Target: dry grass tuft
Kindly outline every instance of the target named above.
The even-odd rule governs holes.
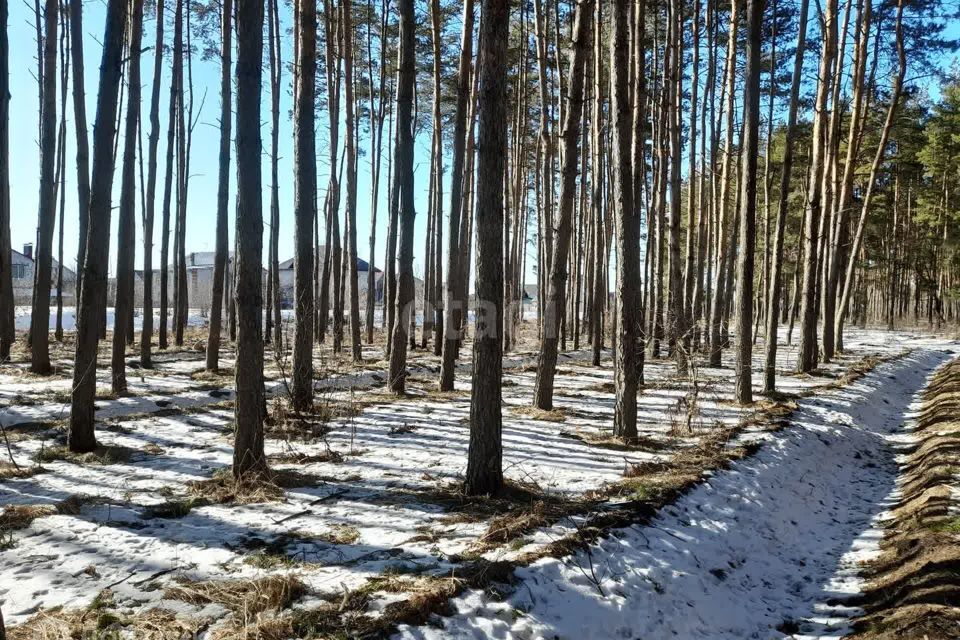
[[[15,479],[20,479],[27,478],[45,471],[42,467],[38,466],[24,467],[22,466],[18,467],[8,462],[0,462],[0,481],[5,481]]]
[[[139,640],[179,640],[196,637],[205,625],[184,615],[158,608],[152,608],[130,615],[116,611],[112,594],[108,589],[98,594],[87,608],[64,609],[59,607],[39,612],[22,624],[7,630],[7,640],[74,640],[79,638],[92,639],[135,638]]]
[[[344,545],[354,544],[360,538],[360,532],[356,527],[345,524],[338,524],[330,527],[329,531],[316,536],[316,538],[331,544]]]
[[[129,447],[108,445],[100,446],[94,451],[86,453],[74,453],[64,446],[45,447],[38,451],[34,458],[37,463],[46,463],[61,461],[84,465],[108,465],[126,463],[131,462],[137,455],[151,455],[151,451],[134,449]]]
[[[92,500],[84,496],[74,495],[58,503],[52,504],[33,504],[7,505],[0,514],[0,532],[7,532],[24,529],[30,525],[35,519],[53,515],[78,515],[83,505]]]
[[[168,587],[163,594],[165,599],[178,600],[197,605],[217,604],[233,612],[244,616],[255,615],[269,611],[280,611],[288,607],[306,593],[306,587],[298,577],[287,574],[268,576],[250,580],[227,580],[193,581],[181,579],[176,586]]]
[[[551,422],[566,422],[566,417],[562,411],[558,409],[554,409],[549,411],[530,406],[517,406],[511,408],[511,412],[516,415],[528,417],[537,420]]]
[[[269,470],[263,473],[246,476],[238,479],[234,477],[230,468],[217,470],[211,479],[189,482],[187,486],[190,497],[197,499],[206,499],[208,503],[223,504],[252,504],[285,501],[285,488],[311,486],[323,482],[320,478],[290,470]]]

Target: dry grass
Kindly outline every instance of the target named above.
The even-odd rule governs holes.
[[[130,615],[116,611],[112,595],[108,589],[99,594],[87,608],[55,608],[37,613],[22,624],[8,629],[7,640],[62,640],[89,639],[104,640],[123,637],[135,638],[139,640],[178,640],[195,637],[206,626],[192,618],[160,608],[151,608]]]
[[[128,463],[137,455],[151,455],[155,450],[142,449],[140,450],[128,447],[106,445],[97,447],[94,451],[86,453],[77,453],[70,451],[66,446],[44,447],[38,451],[34,458],[37,463],[47,463],[61,461],[84,465],[106,465]]]
[[[24,529],[30,525],[35,519],[53,515],[78,515],[83,505],[89,503],[90,499],[83,496],[72,496],[55,504],[45,504],[41,505],[35,504],[7,505],[0,514],[0,532],[7,532]]]
[[[234,477],[230,469],[220,469],[214,473],[211,479],[190,482],[186,485],[191,499],[201,499],[217,504],[252,504],[285,501],[285,488],[312,486],[323,482],[322,478],[290,470],[271,470],[258,474],[252,474],[238,479]]]
[[[298,577],[286,574],[247,580],[231,580],[191,581],[182,578],[175,586],[167,588],[164,593],[164,599],[178,600],[197,605],[217,604],[236,614],[243,616],[255,615],[269,611],[280,611],[288,607],[306,593],[306,587]]]
[[[36,465],[28,467],[16,466],[12,463],[0,461],[0,482],[15,479],[21,479],[30,477],[44,471],[42,467]]]
[[[325,542],[338,545],[348,545],[353,544],[360,538],[360,532],[356,527],[345,524],[338,524],[330,527],[328,531],[316,536],[316,538]]]
[[[516,406],[511,408],[511,412],[516,415],[527,417],[537,420],[551,422],[566,422],[566,417],[562,411],[558,409],[554,409],[549,411],[530,406]]]

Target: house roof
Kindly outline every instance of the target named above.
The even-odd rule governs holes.
[[[279,263],[279,268],[281,271],[286,270],[293,270],[295,259],[291,258]],[[361,272],[368,272],[370,267],[369,263],[358,256],[357,259],[357,269]],[[321,261],[324,257],[326,252],[326,247],[323,245],[317,247],[316,255]],[[379,268],[374,267],[374,273],[382,273]]]
[[[15,249],[11,248],[11,252],[14,256],[18,256],[24,260],[31,262],[35,262],[34,258],[29,257]],[[76,277],[76,273],[64,265],[63,269],[64,271],[64,279],[72,279]],[[58,268],[59,264],[56,259],[52,259],[52,267],[55,271]]]

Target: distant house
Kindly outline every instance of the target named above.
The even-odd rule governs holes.
[[[16,305],[32,305],[35,270],[35,260],[32,243],[26,243],[22,252],[12,249],[11,254],[14,301]],[[62,292],[64,304],[70,306],[75,305],[76,273],[64,266],[63,271],[63,288]],[[54,259],[52,263],[50,298],[52,303],[56,298],[59,272],[59,263]]]
[[[294,270],[294,258],[279,263],[279,276],[282,304],[289,307],[293,306]],[[361,300],[365,300],[368,286],[369,263],[357,256],[358,284]],[[375,303],[380,304],[383,300],[383,272],[374,266],[375,298]],[[321,245],[317,248],[316,259],[319,263],[321,272],[326,253],[326,247]],[[332,283],[333,277],[331,273],[330,278]]]

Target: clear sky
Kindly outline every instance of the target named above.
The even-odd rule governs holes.
[[[32,3],[17,1],[10,3],[9,32],[10,41],[11,129],[10,171],[11,175],[12,242],[15,249],[35,240],[39,183],[38,102],[34,16]],[[203,101],[193,142],[187,223],[187,252],[214,250],[219,134],[219,60],[202,60],[196,55],[193,70],[197,106]],[[279,241],[281,261],[293,255],[292,189],[293,185],[291,106],[291,79],[288,66],[284,71],[281,104],[279,186],[281,208]],[[84,42],[88,133],[92,136],[105,9],[104,0],[86,0],[84,4]],[[78,241],[75,153],[72,96],[68,96],[65,244],[65,265],[74,268]],[[415,164],[417,200],[415,271],[421,273],[427,209],[430,130],[419,131]],[[368,240],[371,199],[368,142],[362,135],[360,145],[357,222],[359,256],[369,258]],[[387,155],[392,147],[385,131],[376,252],[372,260],[377,267],[383,267],[387,218]],[[321,203],[327,180],[326,113],[318,113],[318,181]],[[269,201],[269,159],[266,154],[269,139],[269,91],[265,84],[263,98],[264,180],[264,212],[266,217]],[[169,61],[165,61],[161,88],[159,169],[163,171],[169,74]],[[146,129],[152,79],[153,49],[145,51],[141,68],[143,86],[143,121]],[[158,265],[160,242],[160,199],[162,188],[158,188],[157,217],[155,230],[154,265]],[[155,21],[148,15],[145,23],[144,46],[153,46]],[[112,221],[110,273],[115,271],[116,215]],[[137,266],[142,265],[140,217],[137,213]],[[292,38],[285,34],[283,60],[292,60]],[[235,168],[231,166],[231,247]],[[960,34],[956,21],[950,21],[946,34],[953,37]],[[527,283],[535,282],[533,271],[534,259],[528,259]],[[920,81],[930,85],[931,94],[937,95],[935,78]],[[449,160],[445,172],[445,199],[449,193]],[[114,182],[116,205],[119,188],[119,161]],[[286,3],[280,3],[284,23],[288,20]],[[948,68],[955,56],[947,56],[941,67]],[[169,46],[172,36],[168,27],[165,39]]]
[[[19,250],[36,237],[39,182],[38,91],[36,76],[36,40],[32,3],[10,2],[9,32],[10,44],[11,127],[10,160],[11,178],[12,246]],[[219,136],[219,60],[201,60],[198,54],[194,60],[194,86],[199,119],[194,133],[187,219],[186,252],[214,250]],[[281,261],[293,256],[293,177],[291,76],[285,62],[292,59],[292,37],[284,36],[284,70],[279,141],[279,171],[280,217],[279,254]],[[84,50],[88,135],[92,137],[105,13],[104,0],[84,1]],[[66,213],[64,250],[66,267],[75,267],[78,239],[76,174],[72,95],[67,96],[67,128]],[[429,131],[418,136],[416,161],[417,231],[415,269],[419,274],[425,233],[429,174]],[[358,255],[368,258],[371,187],[367,138],[361,134],[358,185]],[[159,168],[155,232],[154,268],[159,264],[161,203],[169,87],[169,60],[165,60],[161,87]],[[149,129],[148,117],[152,79],[155,19],[146,16],[143,43],[152,48],[142,54],[144,150]],[[383,268],[387,219],[387,156],[391,148],[385,127],[375,266]],[[268,78],[266,72],[262,107],[264,214],[267,225],[268,217],[270,178],[269,149],[270,122]],[[326,136],[327,114],[318,112],[318,183],[321,204],[328,177]],[[235,159],[231,167],[230,231],[232,247],[236,168]],[[111,275],[116,270],[116,209],[111,224]],[[142,233],[138,194],[137,233],[137,266],[142,265]],[[114,207],[118,202],[120,164],[118,160],[114,182]],[[168,23],[164,42],[169,46],[173,37]],[[345,203],[345,191],[341,201],[341,217]],[[282,15],[287,11],[285,3],[280,3]],[[449,183],[449,167],[444,178]],[[270,228],[265,226],[265,241]],[[355,72],[365,72],[365,65]]]

